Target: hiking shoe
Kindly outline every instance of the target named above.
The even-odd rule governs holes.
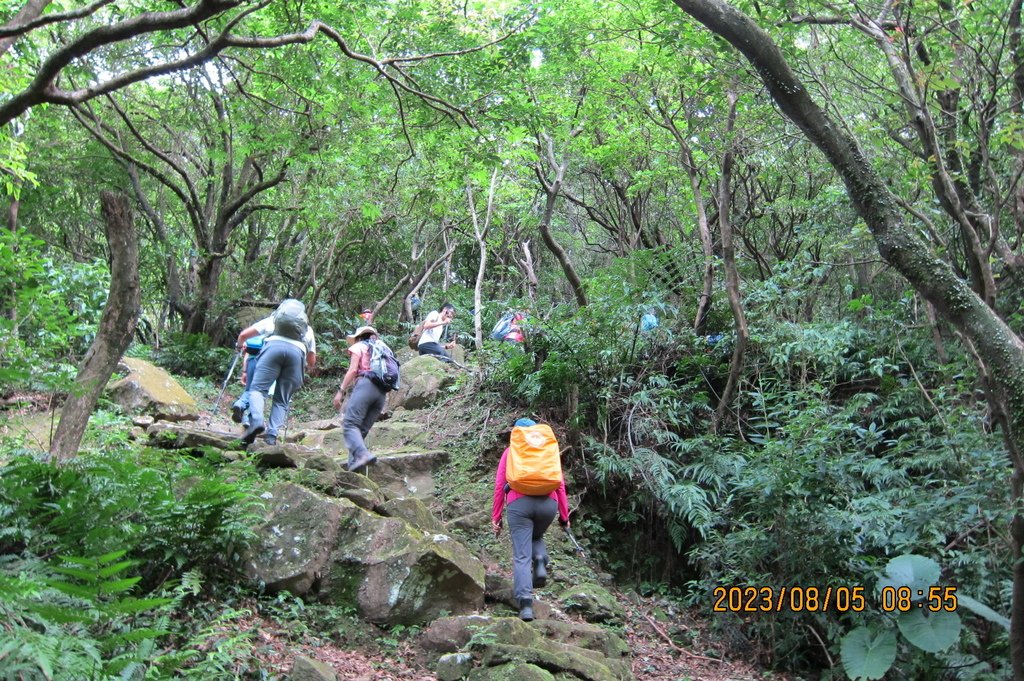
[[[347,469],[349,472],[353,472],[363,467],[373,463],[377,460],[377,457],[367,452],[348,464]]]
[[[536,587],[545,587],[547,580],[547,561],[545,558],[535,557],[533,564],[533,585]]]
[[[236,423],[243,423],[243,416],[246,411],[245,407],[241,405],[237,402],[232,404],[231,410],[232,416],[232,421]]]
[[[260,424],[250,425],[241,439],[244,444],[248,445],[253,443],[257,436],[265,431],[264,425]]]
[[[268,445],[272,446],[277,444],[277,437],[274,435],[266,435],[264,438],[264,442]]]
[[[532,599],[520,599],[520,609],[519,616],[521,620],[528,622],[534,620],[534,613],[532,607]]]

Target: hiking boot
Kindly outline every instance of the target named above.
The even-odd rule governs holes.
[[[274,435],[266,435],[264,438],[264,442],[268,445],[272,446],[277,444],[277,437]]]
[[[545,587],[547,580],[547,557],[534,557],[533,568],[533,585],[536,587]]]
[[[265,431],[265,426],[260,423],[254,425],[250,425],[241,439],[244,444],[248,445],[253,443],[257,436],[261,434]]]
[[[534,620],[534,613],[532,607],[532,599],[519,599],[520,609],[519,616],[521,620],[528,622]]]
[[[366,452],[353,461],[348,464],[347,469],[349,472],[353,472],[363,467],[373,463],[377,460],[377,457],[368,452]]]
[[[243,423],[243,416],[246,411],[246,407],[238,402],[236,400],[231,407],[232,421],[236,423]]]

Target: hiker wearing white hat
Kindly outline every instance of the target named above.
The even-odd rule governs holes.
[[[372,343],[377,341],[378,333],[373,326],[362,326],[346,338],[349,344],[350,365],[334,398],[334,407],[340,411],[344,400],[343,435],[348,453],[347,470],[354,471],[376,461],[376,457],[370,453],[364,441],[386,404],[386,390],[371,379],[371,361],[373,350]]]

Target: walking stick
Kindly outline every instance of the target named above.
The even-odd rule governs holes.
[[[241,351],[237,351],[235,355],[223,384],[222,389],[219,395],[213,411],[211,415],[211,418],[217,414],[227,386],[230,381],[232,375],[238,360],[241,355]]]
[[[563,526],[562,528],[565,533],[568,537],[574,546],[577,553],[582,557],[586,558],[586,552],[577,541],[574,536],[570,530],[568,526]]]

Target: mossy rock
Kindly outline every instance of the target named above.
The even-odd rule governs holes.
[[[149,362],[136,358],[122,358],[121,363],[127,372],[126,377],[108,386],[107,391],[111,400],[128,410],[142,411],[165,421],[195,421],[200,417],[197,403],[169,373]]]
[[[378,509],[383,515],[402,518],[415,527],[429,533],[438,534],[444,533],[445,529],[443,525],[430,511],[422,500],[414,497],[404,497],[388,500]]]
[[[598,622],[621,623],[625,620],[625,612],[623,608],[608,590],[593,583],[584,583],[571,587],[563,592],[559,600],[561,607],[565,612],[577,614],[589,622]]]
[[[484,668],[473,669],[467,677],[468,681],[560,681],[560,678],[573,679],[576,677],[568,676],[564,678],[561,674],[557,677],[548,671],[530,663],[517,664],[513,663]]]

